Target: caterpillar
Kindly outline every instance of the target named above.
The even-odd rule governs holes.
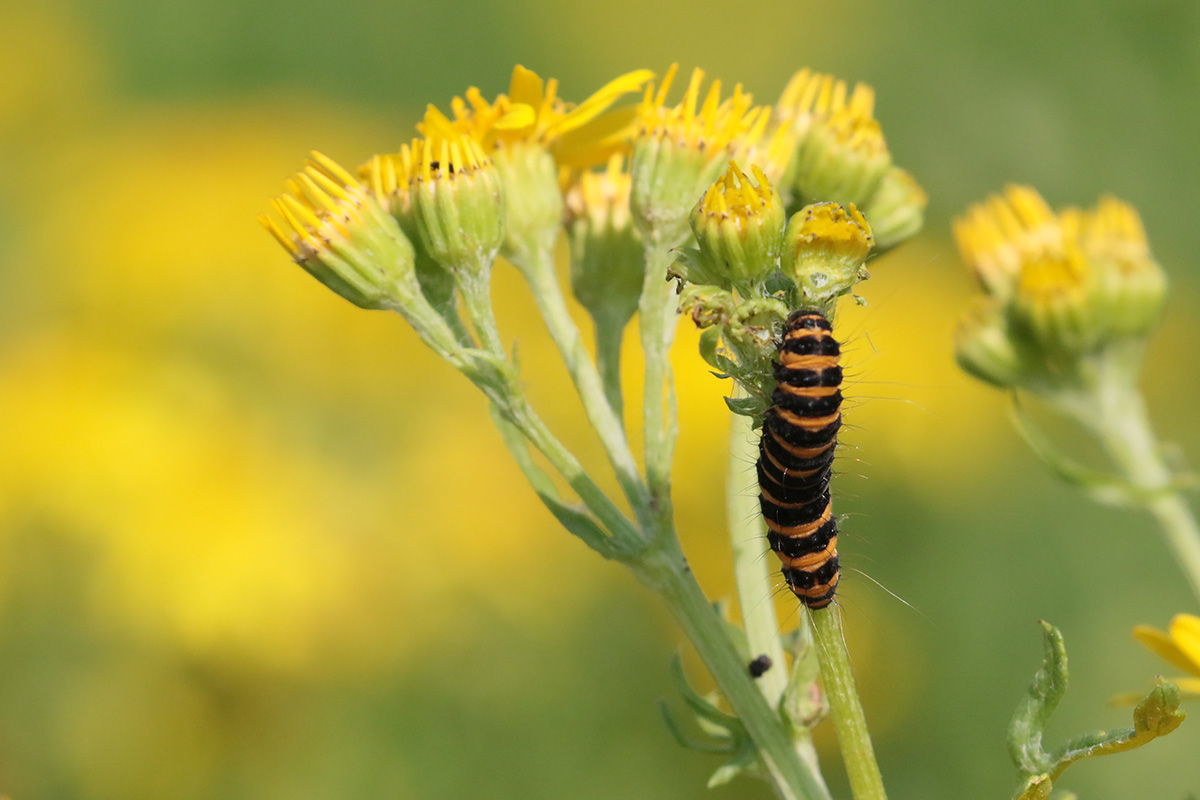
[[[840,577],[837,550],[837,521],[833,518],[829,484],[838,430],[841,425],[841,386],[840,347],[832,335],[831,323],[819,312],[800,309],[792,312],[786,320],[775,370],[777,386],[772,396],[773,405],[766,412],[757,465],[761,507],[771,549],[780,557],[784,579],[802,604],[813,610],[823,608],[831,603]]]

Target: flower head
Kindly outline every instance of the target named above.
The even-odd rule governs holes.
[[[288,182],[289,192],[271,201],[279,219],[261,213],[259,221],[303,268],[339,295],[364,308],[388,308],[407,303],[419,290],[415,277],[413,247],[398,225],[367,188],[330,158],[314,151],[304,169]]]
[[[660,86],[647,85],[640,110],[631,170],[633,183],[631,204],[643,238],[673,244],[681,241],[688,234],[687,217],[696,196],[714,179],[736,149],[750,147],[762,137],[770,118],[769,109],[753,105],[752,96],[736,85],[731,96],[721,100],[721,81],[714,81],[701,100],[704,71],[694,69],[681,102],[667,105],[667,98],[678,66],[672,64]]]
[[[475,141],[467,137],[455,135],[436,140],[416,139],[394,156],[374,158],[364,167],[373,190],[399,215],[411,217],[410,225],[416,230],[423,251],[435,261],[451,271],[460,270],[478,271],[489,266],[504,237],[504,197],[500,179],[492,162]]]
[[[604,170],[582,173],[566,193],[566,228],[571,247],[571,286],[576,297],[600,325],[622,329],[635,314],[641,294],[644,272],[643,246],[633,226],[629,206],[631,180],[621,156],[613,155]]]
[[[690,222],[700,248],[686,259],[688,282],[738,288],[742,296],[751,296],[755,285],[777,270],[782,245],[785,216],[782,200],[762,170],[755,165],[751,166],[752,179],[731,162],[727,171],[712,184],[692,211]]]
[[[825,304],[852,290],[856,283],[866,278],[865,260],[874,242],[870,226],[859,210],[852,204],[841,205],[829,202],[807,206],[792,216],[787,225],[781,264],[783,271],[796,282],[806,300],[814,303]]]
[[[471,137],[487,151],[525,143],[533,143],[553,152],[563,165],[581,167],[604,162],[612,153],[628,147],[636,107],[610,110],[623,95],[637,91],[654,76],[649,70],[634,70],[611,81],[578,105],[568,104],[558,97],[558,82],[554,79],[544,80],[532,71],[517,64],[513,72],[508,92],[488,103],[477,88],[470,87],[463,98],[455,97],[451,102],[452,119],[430,104],[419,128],[425,136],[434,139],[457,134]]]
[[[1001,194],[971,207],[953,226],[962,257],[1009,322],[1010,334],[1021,340],[1018,348],[1040,363],[1029,365],[1050,373],[1068,374],[1073,364],[1086,355],[1103,352],[1111,342],[1148,335],[1159,315],[1165,295],[1165,276],[1151,256],[1139,218],[1130,206],[1108,197],[1093,211],[1069,208],[1057,213],[1030,187],[1010,186]]]
[[[854,203],[862,207],[871,201],[892,164],[891,156],[878,121],[874,117],[874,90],[860,82],[850,94],[844,81],[805,69],[797,72],[786,87],[776,108],[776,120],[793,130],[799,142],[791,170],[791,187],[805,202],[828,201]]]
[[[1176,683],[1185,694],[1193,698],[1200,698],[1200,617],[1188,614],[1178,614],[1172,620],[1168,631],[1164,632],[1149,626],[1141,625],[1134,627],[1133,634],[1135,639],[1170,664],[1186,673],[1190,677],[1172,678],[1172,682]]]

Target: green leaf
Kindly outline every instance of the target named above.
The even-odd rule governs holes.
[[[739,734],[744,735],[741,721],[736,717],[725,713],[696,692],[689,683],[684,672],[680,656],[676,654],[673,659],[671,675],[674,684],[687,705],[698,717],[715,724],[728,731],[733,735]]]
[[[1144,745],[1175,730],[1185,718],[1185,713],[1179,709],[1182,695],[1178,687],[1169,681],[1160,677],[1155,688],[1136,707],[1133,714],[1134,727],[1111,731],[1100,731],[1075,737],[1062,745],[1055,753],[1055,765],[1052,774],[1055,778],[1071,764],[1086,758],[1131,750]]]
[[[677,743],[686,749],[702,752],[715,753],[726,753],[733,752],[737,746],[733,738],[719,739],[712,738],[704,740],[691,737],[684,730],[665,701],[660,701],[659,705],[666,727]]]
[[[724,400],[727,406],[733,413],[745,416],[753,417],[764,411],[761,400],[755,397],[741,397],[735,398],[725,397]]]
[[[1013,715],[1009,728],[1008,739],[1009,752],[1015,764],[1025,777],[1048,772],[1053,762],[1042,745],[1044,727],[1066,691],[1068,681],[1067,658],[1061,633],[1049,623],[1042,621],[1044,651],[1042,664]]]
[[[1046,800],[1050,796],[1053,786],[1050,777],[1045,774],[1040,774],[1028,778],[1013,796],[1013,800]]]
[[[564,528],[608,559],[618,554],[611,539],[590,514],[579,507],[562,502],[552,480],[533,460],[523,435],[515,425],[504,418],[501,411],[494,404],[489,406],[489,412],[504,442],[525,478],[546,507]]]

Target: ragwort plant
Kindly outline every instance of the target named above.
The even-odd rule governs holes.
[[[675,65],[659,80],[645,69],[620,76],[577,105],[559,99],[557,85],[518,65],[507,93],[487,101],[476,88],[451,101],[449,115],[431,105],[410,144],[393,154],[375,155],[353,172],[316,152],[261,220],[295,262],[333,291],[361,308],[395,311],[423,341],[484,393],[501,436],[532,489],[563,527],[600,555],[624,565],[667,604],[713,677],[720,697],[702,697],[675,671],[694,725],[667,713],[668,728],[684,746],[726,755],[709,784],[749,775],[767,780],[780,798],[829,799],[810,731],[826,714],[832,718],[854,798],[872,800],[886,797],[849,663],[836,605],[822,605],[837,585],[836,531],[828,498],[828,468],[840,419],[836,343],[825,329],[836,317],[838,302],[867,278],[866,257],[892,249],[921,230],[927,197],[913,176],[895,165],[874,112],[874,91],[806,70],[796,73],[774,107],[759,105],[737,84],[730,93],[695,69],[679,99],[671,100]],[[705,595],[689,568],[675,531],[670,474],[678,425],[669,351],[681,311],[696,321],[701,354],[720,376],[732,379],[728,519],[741,612],[740,629]],[[491,273],[498,256],[517,269],[527,284],[620,487],[621,501],[609,496],[540,418],[527,397],[517,359],[497,330],[490,295]],[[1082,736],[1049,753],[1041,748],[1042,727],[1066,685],[1066,661],[1059,634],[1047,625],[1045,663],[1011,724],[1010,746],[1020,772],[1019,796],[1045,797],[1064,766],[1085,756],[1134,747],[1178,725],[1178,689],[1164,681],[1139,705],[1131,731]],[[763,488],[763,509],[771,505],[771,544],[784,559],[786,581],[808,607],[785,637],[768,597],[774,588],[759,502],[741,492],[746,461],[760,459],[777,482]],[[640,464],[629,443],[630,413],[622,407],[621,334],[636,314],[645,369]],[[570,246],[570,289],[595,323],[592,353],[571,316],[555,266],[555,245],[564,232]],[[992,330],[965,339],[961,352],[1011,358]],[[1122,363],[1075,387],[1075,413],[1083,417],[1084,385],[1114,385]],[[1168,488],[1161,472],[1138,473],[1137,487],[1160,502]],[[1103,409],[1105,425],[1133,407],[1127,393]],[[784,326],[796,309],[820,331]],[[1003,385],[996,373],[961,355],[974,372]],[[1035,314],[1013,317],[1013,330],[1033,330]],[[761,455],[752,442],[758,428],[764,428]],[[1131,303],[1110,289],[1108,303]],[[1139,285],[1142,307],[1153,292]]]

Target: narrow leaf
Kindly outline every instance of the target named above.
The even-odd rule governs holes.
[[[1067,658],[1061,633],[1049,623],[1042,621],[1044,646],[1043,663],[1017,707],[1009,726],[1008,741],[1010,755],[1019,770],[1027,777],[1050,771],[1053,761],[1043,748],[1042,738],[1045,726],[1066,690],[1068,681]]]

